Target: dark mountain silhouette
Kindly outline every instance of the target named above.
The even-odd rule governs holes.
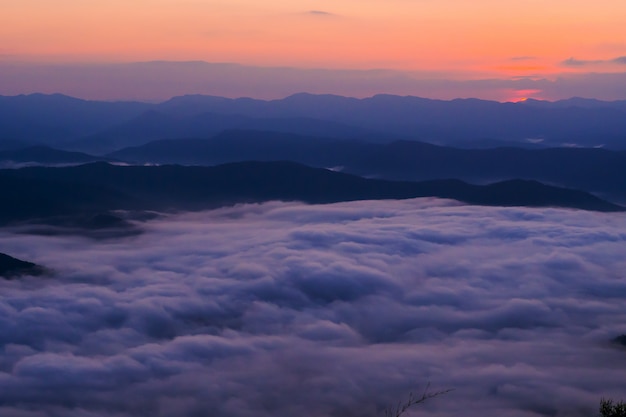
[[[289,160],[317,167],[340,167],[345,172],[364,176],[400,180],[425,180],[449,178],[456,178],[471,182],[483,183],[516,178],[530,179],[601,194],[618,201],[626,201],[626,152],[587,148],[561,148],[539,149],[502,148],[469,150],[446,147],[412,141],[398,141],[387,144],[378,144],[359,141],[325,139],[267,132],[243,131],[228,131],[209,139],[184,139],[157,141],[140,147],[129,148],[110,154],[114,158],[132,162],[143,163],[210,165],[249,160],[273,161],[278,160]]]
[[[4,138],[0,138],[0,151],[5,151],[16,150],[32,146],[29,142],[11,139]]]
[[[11,203],[0,205],[0,224],[15,221],[26,220],[86,212],[98,212],[105,211],[110,207],[114,207],[127,200],[132,199],[128,195],[91,183],[69,176],[60,181],[47,178],[54,168],[40,168],[37,172],[42,175],[32,177],[25,175],[30,168],[0,170],[0,193]],[[73,171],[73,175],[81,175],[81,170]],[[102,206],[102,210],[97,209]]]
[[[257,118],[235,114],[226,114],[206,113],[190,115],[169,114],[151,110],[134,119],[95,135],[72,142],[69,147],[97,153],[109,152],[130,146],[141,145],[158,139],[195,137],[208,138],[226,130],[235,129],[262,130],[316,136],[341,138],[356,137],[370,138],[384,137],[366,129],[348,126],[337,122],[321,120],[304,117],[280,118]]]
[[[57,164],[79,164],[104,160],[103,158],[90,155],[84,153],[64,151],[40,145],[41,146],[31,146],[19,149],[0,151],[0,165],[11,163],[30,163],[46,165]]]
[[[101,132],[71,142],[66,146],[71,149],[82,150],[95,153],[105,153],[123,146],[130,146],[143,144],[157,138],[165,138],[175,136],[177,131],[181,134],[185,130],[189,130],[187,125],[181,121],[169,116],[153,110],[149,110],[128,121],[116,126],[108,128]]]
[[[45,268],[30,262],[23,261],[12,257],[3,253],[0,253],[0,277],[7,279],[15,278],[24,275],[30,275],[35,276],[42,275],[46,272]]]
[[[153,106],[152,104],[133,102],[103,102],[82,100],[58,94],[49,95],[39,94],[13,96],[0,96],[0,141],[9,140],[20,140],[33,144],[37,143],[53,145],[58,144],[96,132],[134,117]]]
[[[547,144],[541,139],[536,139],[525,141],[517,141],[513,142],[500,139],[479,138],[475,139],[468,139],[460,141],[453,141],[448,144],[440,144],[440,146],[445,146],[463,149],[489,149],[507,147],[511,147],[527,149],[543,149],[552,147],[556,147],[553,145]]]
[[[180,164],[191,165],[213,165],[251,160],[264,161],[288,160],[318,167],[330,167],[362,154],[374,154],[378,146],[368,142],[332,139],[298,135],[286,133],[240,130],[228,130],[210,139],[175,139],[155,141],[142,146],[126,148],[107,155],[110,157],[134,163]]]
[[[626,106],[623,101],[603,102],[576,98],[552,103],[530,100],[520,103],[502,103],[477,99],[435,100],[406,96],[379,95],[363,99],[301,93],[279,100],[231,99],[207,96],[179,96],[160,104],[92,102],[58,95],[40,95],[0,97],[0,140],[18,140],[92,151],[99,149],[103,152],[156,139],[210,136],[224,129],[256,129],[342,138],[349,137],[391,141],[399,139],[410,139],[442,144],[466,144],[470,141],[506,141],[514,143],[533,143],[540,140],[549,145],[602,146],[626,150]]]
[[[582,189],[590,192],[604,194],[620,201],[626,201],[626,152],[600,149],[568,148],[554,148],[533,150],[513,148],[500,148],[481,150],[465,150],[448,148],[406,141],[400,141],[384,146],[376,153],[360,161],[358,167],[348,165],[350,172],[361,175],[378,173],[388,178],[418,180],[448,177],[463,179],[467,181],[480,183],[517,178],[531,179],[567,187]]]
[[[613,339],[612,338],[612,343],[625,347],[626,347],[626,334],[621,334],[623,335],[618,336]]]
[[[160,166],[116,166],[105,163],[98,163],[62,168],[26,168],[15,170],[0,170],[0,193],[12,196],[12,204],[0,205],[0,221],[4,223],[54,216],[82,215],[115,210],[198,210],[234,204],[276,200],[321,203],[374,199],[401,199],[430,196],[454,199],[473,204],[510,206],[514,205],[567,207],[603,211],[616,211],[624,209],[584,192],[547,186],[534,181],[513,180],[486,186],[471,185],[458,180],[441,180],[422,182],[409,182],[368,179],[327,170],[309,167],[291,162],[241,162],[210,167]]]

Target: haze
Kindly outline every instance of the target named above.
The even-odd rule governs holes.
[[[233,97],[245,95],[262,98],[276,98],[300,91],[341,94],[361,97],[379,93],[410,94],[436,98],[477,97],[505,101],[529,97],[553,99],[581,96],[615,100],[626,97],[624,78],[626,49],[626,4],[619,0],[605,0],[592,3],[580,1],[541,1],[451,0],[435,1],[379,0],[331,2],[279,1],[260,3],[248,0],[230,1],[197,1],[151,0],[94,2],[25,0],[18,2],[2,0],[3,24],[0,30],[0,95],[33,92],[59,92],[92,99],[136,99],[157,100],[184,93],[203,93]],[[190,72],[181,61],[240,64],[241,69],[222,73],[206,68]],[[165,61],[171,64],[165,69],[128,68],[127,63]],[[305,69],[327,70],[313,74]],[[251,88],[251,81],[264,81]],[[246,79],[246,88],[237,87]],[[76,71],[87,71],[78,77]],[[286,78],[285,67],[291,69]],[[101,84],[99,91],[92,84]]]

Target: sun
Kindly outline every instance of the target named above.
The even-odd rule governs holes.
[[[520,103],[541,95],[542,91],[535,89],[510,89],[505,91],[506,102]]]

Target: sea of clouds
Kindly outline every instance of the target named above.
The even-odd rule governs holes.
[[[625,399],[626,350],[609,342],[626,331],[626,215],[593,213],[578,210],[475,207],[432,198],[400,201],[372,201],[322,205],[274,202],[164,217],[144,223],[145,234],[123,238],[98,240],[77,236],[20,234],[8,229],[0,232],[0,251],[53,268],[55,276],[0,281],[0,415],[10,417],[295,417],[382,417],[384,408],[426,388],[455,390],[411,409],[415,416],[594,416],[601,397]]]

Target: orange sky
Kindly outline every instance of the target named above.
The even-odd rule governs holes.
[[[228,62],[259,66],[285,66],[301,68],[365,69],[380,68],[410,71],[429,71],[433,76],[461,79],[491,77],[550,77],[573,72],[626,72],[626,65],[612,61],[626,55],[626,0],[388,0],[280,0],[261,2],[257,0],[0,0],[0,60],[39,62],[124,62],[160,60],[173,61],[200,60],[210,62]],[[575,58],[574,65],[564,65],[563,60]]]

